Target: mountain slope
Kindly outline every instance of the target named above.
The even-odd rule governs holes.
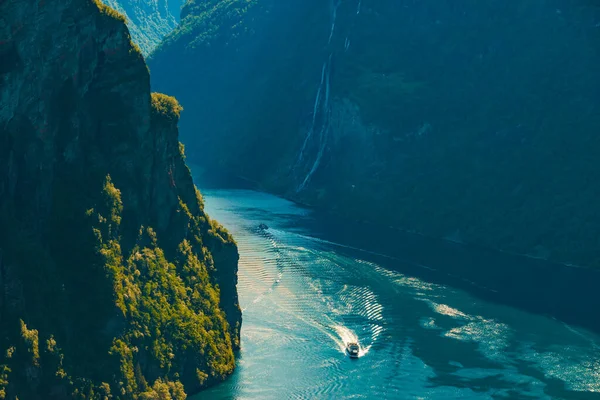
[[[179,21],[181,7],[185,1],[179,0],[104,0],[105,4],[116,10],[126,17],[128,26],[133,40],[140,48],[144,56],[148,56],[158,45],[162,39],[172,31],[177,25]]]
[[[122,17],[107,6],[88,0],[8,0],[0,3],[0,228],[0,398],[14,399],[119,398],[125,399],[182,398],[226,377],[234,368],[233,351],[239,346],[240,312],[236,291],[238,254],[233,238],[217,223],[203,212],[203,203],[184,160],[183,147],[178,141],[177,124],[181,108],[174,98],[150,92],[149,73],[142,56],[132,43]]]
[[[175,94],[189,112],[181,121],[182,138],[195,155],[193,161],[208,178],[242,176],[269,190],[306,203],[317,205],[347,216],[417,232],[565,262],[600,266],[600,252],[597,243],[600,214],[597,209],[599,166],[595,160],[600,148],[600,76],[595,69],[600,63],[600,8],[594,2],[547,0],[537,2],[475,1],[351,0],[288,2],[284,5],[271,0],[238,1],[191,3],[180,25],[149,60],[155,88]]]

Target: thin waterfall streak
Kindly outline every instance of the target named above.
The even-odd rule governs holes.
[[[324,104],[324,121],[319,136],[319,150],[314,163],[300,186],[298,187],[297,192],[303,190],[310,180],[320,165],[326,147],[330,126],[330,117],[331,111],[329,105],[330,80],[331,64],[331,57],[330,55],[326,76],[325,85],[326,92]]]
[[[330,103],[331,87],[331,74],[333,50],[324,64],[322,69],[321,80],[313,108],[313,113],[312,124],[306,135],[297,160],[295,165],[294,170],[304,161],[305,153],[311,141],[315,141],[318,149],[318,152],[315,160],[304,179],[295,191],[299,192],[304,189],[320,165],[322,159],[325,151],[330,129],[330,125],[331,107]],[[331,44],[335,31],[337,19],[337,12],[342,0],[332,0],[331,28],[328,40],[328,45]],[[321,128],[317,139],[313,140],[317,129],[317,114],[323,115],[320,122]],[[350,40],[346,36],[344,47],[346,52],[350,45]],[[360,11],[360,0],[359,1],[358,11]]]
[[[334,32],[336,23],[337,15],[337,10],[341,2],[340,0],[334,0],[332,15],[332,24],[330,34],[328,41],[328,44],[330,44],[333,37]]]
[[[328,40],[328,44],[330,44],[334,33],[335,25],[335,20],[332,25],[332,26],[329,38]]]
[[[329,109],[330,88],[330,82],[331,64],[333,53],[331,53],[329,58],[327,72],[326,76],[325,91],[325,96],[324,109],[325,111]]]
[[[329,132],[330,114],[330,78],[333,53],[331,53],[326,63],[324,82],[325,90],[325,95],[322,107],[324,117],[319,136],[319,148],[317,156],[314,163],[305,177],[301,185],[297,188],[297,192],[303,190],[319,166],[326,146],[327,138]]]
[[[326,71],[328,67],[327,62],[325,62],[322,69],[321,80],[317,93],[313,110],[313,115],[312,124],[306,136],[298,158],[296,164],[299,164],[303,159],[306,148],[314,132],[316,123],[316,119],[320,103],[323,86],[325,79]]]
[[[325,76],[327,67],[327,63],[326,61],[323,65],[322,70],[321,79],[314,106],[313,111],[312,128],[314,129],[315,124],[316,122],[316,118],[322,90],[323,84],[325,80]]]
[[[326,145],[327,141],[327,137],[326,130],[328,130],[328,125],[323,127],[321,131],[320,138],[320,144],[319,151],[316,158],[314,163],[304,180],[297,190],[298,192],[303,190],[312,177],[312,176],[316,171],[320,164]]]

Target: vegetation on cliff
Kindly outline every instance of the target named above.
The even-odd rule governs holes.
[[[163,38],[171,32],[178,24],[181,8],[184,2],[183,0],[160,0],[156,1],[144,0],[139,1],[133,0],[103,0],[107,8],[122,15],[129,28],[133,39],[143,55],[147,56],[156,48]]]
[[[185,203],[180,202],[178,210],[188,221],[189,233],[168,260],[152,228],[141,227],[133,247],[125,253],[121,227],[123,204],[120,193],[108,175],[93,207],[85,210],[73,203],[75,215],[69,218],[57,214],[55,218],[80,225],[75,230],[64,227],[58,240],[64,242],[64,248],[57,251],[38,241],[24,241],[24,232],[4,223],[11,218],[4,213],[2,220],[3,272],[18,275],[7,281],[18,282],[27,310],[17,314],[8,308],[2,318],[0,345],[4,353],[0,359],[0,398],[37,398],[42,393],[52,393],[55,398],[71,397],[89,399],[121,398],[126,399],[185,399],[184,382],[189,390],[194,391],[231,373],[235,365],[228,323],[220,306],[220,292],[209,272],[214,267],[202,239],[212,235],[222,243],[232,243],[232,239],[222,228],[203,216],[193,216]],[[21,317],[41,330],[29,328]]]
[[[181,111],[183,111],[183,108],[174,97],[170,96],[160,93],[152,93],[151,97],[152,105],[152,113],[172,120],[178,120],[180,116]]]
[[[0,399],[180,399],[222,379],[234,370],[234,350],[239,347],[240,311],[235,290],[238,253],[231,235],[204,213],[201,195],[194,185],[178,137],[177,124],[181,108],[173,97],[150,93],[148,71],[142,57],[134,48],[121,18],[93,0],[65,0],[57,3],[53,14],[34,6],[35,0],[1,2],[0,14],[20,30],[3,31],[8,41],[0,46],[0,56],[8,50],[17,54],[18,62],[0,71],[0,96],[9,100],[0,111]],[[38,42],[52,33],[64,38],[61,51]],[[76,29],[62,21],[68,17]],[[37,79],[23,85],[33,75]]]
[[[247,0],[243,1],[233,0],[217,0],[199,1],[193,0],[185,3],[182,9],[180,23],[160,44],[156,50],[157,54],[164,51],[177,42],[185,44],[186,48],[192,49],[198,47],[206,48],[221,41],[227,42],[240,36],[249,33],[245,17],[246,12],[260,5],[259,0]]]
[[[93,0],[94,3],[98,8],[101,14],[104,14],[122,22],[123,23],[127,23],[127,18],[121,13],[117,11],[113,8],[106,5],[99,0]]]

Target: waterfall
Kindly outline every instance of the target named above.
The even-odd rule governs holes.
[[[325,112],[330,109],[329,108],[330,88],[330,78],[333,53],[331,53],[327,62],[326,80],[325,83],[325,100],[323,108]]]
[[[325,77],[328,67],[328,61],[325,61],[322,68],[322,71],[320,83],[315,102],[313,110],[313,114],[312,125],[311,129],[314,130],[318,108],[319,103],[322,90],[324,82],[325,82]]]
[[[297,189],[297,193],[304,189],[306,185],[310,180],[310,179],[319,166],[326,146],[327,140],[327,135],[325,130],[329,128],[324,126],[321,131],[320,137],[321,143],[317,156],[314,163],[301,185]]]
[[[332,13],[332,22],[330,34],[328,41],[328,44],[330,44],[333,37],[334,32],[337,18],[337,11],[341,3],[341,0],[333,0]]]
[[[323,64],[320,84],[317,93],[313,109],[313,114],[312,123],[310,128],[303,143],[296,165],[297,165],[303,160],[304,152],[314,132],[316,124],[316,120],[322,92],[324,81],[325,83],[325,76],[328,62],[327,61]]]
[[[320,88],[319,93],[323,87],[326,93],[321,107],[322,115],[321,127],[318,139],[318,152],[314,162],[302,183],[298,186],[297,191],[298,192],[304,189],[304,188],[318,168],[320,164],[326,147],[330,126],[330,115],[331,111],[330,102],[330,78],[333,53],[331,53],[325,65],[325,79]],[[317,120],[313,116],[313,121]],[[314,131],[314,122],[313,124],[313,133]],[[305,144],[308,142],[305,139]]]
[[[331,76],[334,52],[330,49],[329,57],[324,62],[321,73],[321,79],[317,91],[313,108],[312,122],[305,137],[293,170],[297,171],[300,166],[300,171],[305,170],[310,165],[306,174],[299,185],[296,190],[298,192],[302,191],[310,181],[315,172],[317,171],[322,161],[327,145],[331,128],[330,124],[331,110],[330,98],[331,96]],[[331,7],[331,23],[330,34],[328,40],[328,46],[331,48],[332,41],[336,26],[338,9],[341,4],[342,0],[332,0]],[[305,158],[309,158],[307,154],[309,147],[317,149],[317,154],[312,164],[304,165]],[[344,46],[344,51],[348,51],[350,44],[350,38],[346,36]],[[361,4],[362,0],[358,0],[357,14],[360,14]]]

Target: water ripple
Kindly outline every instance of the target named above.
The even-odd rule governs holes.
[[[240,253],[238,291],[244,314],[241,351],[236,372],[224,383],[201,394],[201,399],[328,399],[377,398],[395,399],[588,398],[590,394],[600,392],[600,339],[595,335],[577,330],[548,318],[482,302],[454,289],[424,281],[383,267],[377,260],[386,256],[318,238],[301,226],[310,213],[276,197],[248,191],[205,191],[206,210],[229,229],[236,238]],[[350,359],[345,352],[346,342],[357,341],[361,347],[359,359]],[[258,229],[259,223],[267,223],[269,229]]]

